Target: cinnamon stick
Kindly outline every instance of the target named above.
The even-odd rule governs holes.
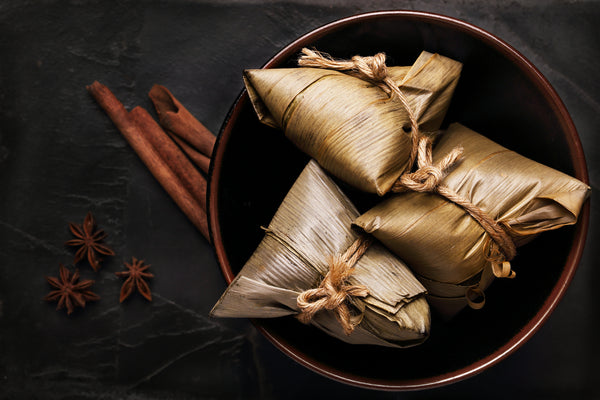
[[[192,194],[187,190],[179,177],[161,157],[129,113],[122,104],[107,87],[96,81],[87,87],[88,91],[107,114],[146,166],[179,207],[206,238],[210,241],[206,211]]]
[[[153,103],[159,118],[159,122],[166,130],[171,132],[187,142],[195,149],[206,156],[211,158],[216,139],[214,135],[201,123],[174,97],[170,91],[163,86],[159,85],[154,85],[150,91],[149,96]]]
[[[146,110],[138,106],[131,111],[130,115],[133,120],[138,126],[145,137],[155,149],[161,158],[178,177],[186,189],[198,202],[203,210],[206,210],[206,199],[207,183],[206,179],[195,167],[185,155],[158,124]]]
[[[168,135],[174,140],[195,165],[199,167],[204,173],[208,174],[210,166],[210,158],[201,153],[197,151],[192,147],[185,141],[179,137],[173,134]]]

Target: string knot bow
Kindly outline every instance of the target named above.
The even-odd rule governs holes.
[[[297,304],[300,310],[297,318],[304,323],[309,323],[315,314],[323,309],[333,311],[337,319],[340,323],[346,335],[350,335],[362,319],[362,313],[353,313],[350,307],[353,302],[352,298],[365,297],[370,293],[364,285],[353,285],[348,283],[348,279],[354,271],[354,265],[371,244],[372,239],[363,236],[354,242],[344,254],[338,254],[332,257],[330,261],[329,270],[317,288],[309,289],[299,294],[297,298]]]
[[[403,174],[393,187],[393,191],[398,192],[406,190],[410,190],[420,192],[435,192],[441,184],[449,168],[462,157],[463,151],[462,147],[456,147],[442,159],[434,164],[432,156],[432,143],[430,137],[421,137],[419,141],[419,145],[417,153],[418,168],[415,172]]]
[[[354,64],[354,69],[369,79],[376,82],[383,82],[387,77],[386,55],[383,53],[378,53],[373,56],[361,57],[363,56],[356,56],[352,57],[352,61]]]
[[[349,60],[335,59],[328,54],[306,48],[303,48],[301,56],[298,61],[298,64],[303,67],[309,67],[322,68],[339,71],[343,71],[351,75],[376,84],[388,93],[397,92],[394,88],[395,84],[389,77],[386,62],[386,57],[385,53],[378,53],[373,56],[354,56]]]

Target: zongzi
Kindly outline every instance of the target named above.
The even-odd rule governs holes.
[[[475,308],[482,306],[481,295],[494,277],[515,277],[509,263],[516,249],[540,233],[576,223],[583,203],[591,190],[586,184],[563,173],[538,163],[507,149],[460,124],[451,124],[433,150],[433,163],[440,163],[462,146],[462,159],[454,162],[440,182],[434,193],[408,192],[394,194],[359,217],[354,223],[373,235],[405,261],[428,290],[431,305],[450,317],[468,304]],[[446,196],[439,193],[451,193]]]
[[[265,237],[211,311],[211,316],[224,317],[268,318],[293,315],[348,343],[377,345],[393,347],[406,347],[422,343],[429,335],[430,316],[424,288],[408,269],[406,265],[381,245],[359,235],[350,225],[359,213],[347,197],[315,161],[311,160],[291,188],[267,228]],[[334,303],[337,295],[342,295],[337,304],[320,309],[319,304],[329,301]],[[350,268],[339,272],[339,266],[347,261]],[[321,294],[330,290],[334,285],[333,295]],[[352,261],[348,261],[346,254],[354,255]]]
[[[346,182],[364,191],[381,195],[387,193],[400,175],[412,166],[411,156],[417,134],[412,127],[416,122],[422,135],[438,130],[445,115],[460,75],[462,64],[441,55],[422,52],[411,67],[386,67],[384,53],[379,53],[379,76],[356,77],[351,71],[345,72],[329,69],[327,62],[320,68],[311,67],[246,70],[243,77],[251,101],[260,121],[269,126],[283,130],[286,136],[300,149],[318,161],[324,169]],[[302,65],[321,65],[312,63],[311,57],[317,53],[304,49],[305,54],[308,58]],[[395,85],[402,97],[391,95],[389,88]],[[365,59],[359,57],[356,63]]]

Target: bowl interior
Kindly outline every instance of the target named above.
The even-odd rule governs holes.
[[[311,46],[340,58],[386,52],[389,65],[411,65],[422,50],[440,53],[463,63],[463,72],[445,122],[459,122],[521,154],[583,180],[587,178],[581,147],[572,123],[561,102],[542,76],[514,50],[488,33],[465,23],[445,17],[415,12],[381,12],[349,18],[321,28],[297,40],[270,61],[266,67],[294,67],[298,52],[303,46]],[[546,233],[522,248],[513,263],[518,279],[495,281],[488,291],[486,307],[478,311],[466,309],[451,321],[443,322],[433,311],[431,338],[420,346],[400,350],[367,346],[351,346],[331,338],[318,330],[288,318],[254,321],[269,339],[294,359],[318,372],[342,381],[363,386],[392,389],[418,388],[439,385],[472,375],[494,363],[516,348],[534,332],[552,310],[572,277],[581,253],[585,230],[581,221],[577,226]],[[280,132],[259,123],[246,96],[241,95],[224,126],[215,155],[210,197],[211,227],[219,261],[228,283],[239,271],[264,236],[260,226],[266,226],[289,189],[309,159],[292,145]],[[378,200],[373,195],[365,195],[340,184],[361,211]]]

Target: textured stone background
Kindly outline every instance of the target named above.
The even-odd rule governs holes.
[[[412,9],[441,13],[473,23],[504,39],[532,61],[555,87],[573,117],[585,149],[593,191],[599,191],[600,62],[600,4],[596,1],[306,1],[114,1],[4,1],[0,2],[0,302],[0,398],[7,399],[189,399],[304,398],[308,396],[383,399],[468,398],[598,398],[599,308],[595,293],[600,282],[598,268],[598,206],[592,198],[592,220],[583,260],[568,293],[544,327],[516,353],[482,374],[450,386],[422,392],[380,393],[346,386],[320,376],[293,362],[267,342],[247,320],[211,320],[206,315],[225,287],[211,248],[154,180],[85,91],[84,86],[97,79],[111,87],[126,106],[150,106],[145,95],[155,81],[168,87],[210,129],[217,132],[231,105],[242,89],[241,70],[259,66],[294,38],[330,21],[361,12],[388,9]],[[62,245],[69,237],[66,221],[81,221],[88,210],[93,210],[118,255],[107,260],[98,274],[82,266],[83,279],[96,279],[96,291],[103,299],[68,318],[40,299],[50,290],[43,277],[57,273],[59,263],[71,263],[72,253]],[[155,299],[150,305],[137,295],[123,307],[117,302],[121,281],[113,275],[130,256],[146,259],[156,276],[151,285]]]

